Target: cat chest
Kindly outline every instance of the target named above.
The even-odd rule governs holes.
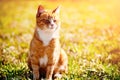
[[[41,66],[46,66],[48,62],[48,56],[45,54],[44,56],[39,58],[40,67]]]
[[[50,45],[49,44],[52,39],[59,37],[58,36],[58,32],[48,32],[50,33],[43,31],[45,30],[41,30],[37,28],[37,31],[39,36],[38,36],[41,41],[42,41],[44,46]]]

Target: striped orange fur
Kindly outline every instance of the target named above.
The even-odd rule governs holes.
[[[38,8],[37,14],[36,17],[36,26],[34,34],[30,44],[30,52],[28,58],[28,65],[31,70],[32,70],[33,74],[33,78],[34,80],[38,80],[42,78],[43,76],[48,80],[52,80],[54,76],[55,77],[58,77],[57,74],[61,74],[63,72],[67,72],[68,59],[66,54],[62,48],[61,48],[59,40],[59,31],[60,27],[59,12],[59,7],[58,7],[54,10],[51,12],[49,12],[45,11],[44,7],[40,5]]]

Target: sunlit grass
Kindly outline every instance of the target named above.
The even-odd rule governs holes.
[[[120,18],[120,11],[119,0],[109,0],[111,1],[104,0],[95,1],[97,0],[90,1],[87,1],[81,0],[83,1],[61,1],[57,2],[57,1],[52,2],[46,1],[23,1],[18,3],[14,1],[9,2],[5,1],[0,2],[1,7],[0,16],[0,79],[2,80],[6,79],[7,80],[15,79],[13,80],[20,79],[25,80],[32,79],[32,75],[28,68],[26,63],[27,57],[27,55],[29,51],[29,44],[33,34],[35,26],[35,17],[37,8],[39,4],[41,4],[45,6],[48,10],[56,8],[59,5],[61,5],[61,10],[60,14],[61,20],[61,28],[60,32],[61,38],[60,37],[61,45],[65,50],[67,54],[69,57],[69,69],[68,74],[64,74],[63,78],[61,79],[66,80],[119,80],[120,78],[120,57],[119,59],[120,53],[120,28],[119,30],[120,24],[119,22]]]

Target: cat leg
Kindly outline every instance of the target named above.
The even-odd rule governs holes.
[[[53,75],[54,79],[59,78],[59,79],[62,78],[62,73],[66,73],[67,71],[67,69],[65,65],[57,65],[57,66],[54,71],[54,77]]]
[[[66,53],[65,54],[64,50],[61,50],[61,51],[58,63],[55,68],[54,73],[54,78],[61,78],[63,76],[60,74],[64,73],[67,73],[68,71],[68,59]]]
[[[55,79],[60,78],[58,79],[62,78],[62,74],[61,76],[60,72],[58,68],[56,69],[55,69],[53,77]]]
[[[33,80],[39,80],[39,65],[32,64],[33,76]]]
[[[61,73],[62,72],[67,73],[68,71],[68,59],[67,55],[63,49],[61,49],[60,57],[58,66]]]
[[[54,65],[49,65],[47,68],[46,79],[48,80],[52,80],[52,77],[54,69]]]

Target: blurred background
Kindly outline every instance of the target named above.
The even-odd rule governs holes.
[[[28,68],[26,63],[27,57],[27,55],[29,51],[29,45],[33,35],[34,29],[36,25],[36,14],[38,6],[38,5],[42,5],[44,6],[46,10],[54,10],[57,6],[61,6],[60,12],[61,24],[60,37],[61,45],[65,50],[69,57],[69,70],[68,74],[64,74],[62,80],[104,80],[120,80],[120,57],[119,59],[120,53],[120,9],[119,0],[37,0],[31,1],[33,0],[11,1],[6,0],[4,1],[0,1],[0,79],[3,80],[20,80],[18,79],[24,80],[28,80],[32,79],[32,74],[30,70]]]

